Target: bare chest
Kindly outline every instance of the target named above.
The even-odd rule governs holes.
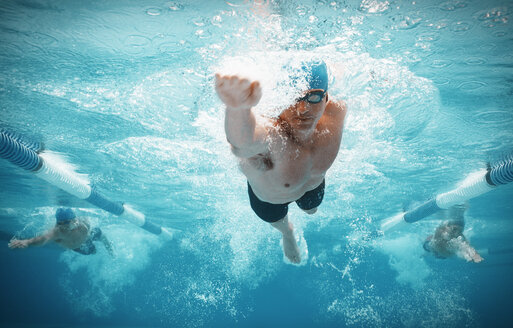
[[[275,164],[271,173],[277,181],[282,182],[286,188],[288,185],[292,187],[306,183],[310,179],[323,176],[333,162],[337,152],[325,147],[323,148],[316,147],[316,143],[305,145],[299,145],[290,141],[276,144],[269,153],[271,161]]]
[[[299,144],[290,138],[279,136],[271,142],[268,152],[254,157],[241,164],[241,168],[248,178],[253,186],[258,184],[266,188],[287,193],[297,191],[300,193],[315,187],[322,181],[326,172],[332,164],[335,159],[338,152],[338,143],[331,144],[324,142],[316,137],[310,143],[304,144]]]
[[[80,247],[81,244],[85,242],[88,236],[88,230],[85,226],[80,226],[76,228],[66,231],[61,231],[59,238],[55,238],[55,242],[62,246],[66,248],[74,249]]]

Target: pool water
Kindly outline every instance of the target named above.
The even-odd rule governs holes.
[[[511,327],[513,253],[483,255],[485,261],[476,265],[457,259],[439,260],[425,253],[421,244],[442,220],[437,214],[401,230],[376,237],[381,221],[455,187],[466,176],[511,153],[513,142],[513,4],[509,0],[389,1],[366,0],[358,1],[83,1],[5,0],[0,3],[0,127],[43,143],[46,150],[59,153],[108,198],[129,204],[160,225],[179,230],[171,242],[147,232],[58,189],[2,159],[0,163],[1,310],[0,325],[7,327],[281,327]],[[239,74],[261,81],[264,95],[255,111],[273,116],[292,101],[298,92],[290,85],[287,63],[311,56],[324,58],[330,69],[330,98],[345,100],[348,110],[340,153],[327,175],[325,201],[314,216],[308,216],[292,204],[288,213],[298,232],[303,259],[300,265],[289,265],[283,258],[279,233],[256,217],[249,206],[245,181],[224,135],[224,107],[214,91],[214,73]],[[116,257],[111,259],[101,246],[96,256],[84,256],[52,246],[9,251],[6,244],[12,235],[27,239],[53,226],[56,207],[72,206],[80,216],[87,216],[114,244]],[[465,235],[478,250],[512,250],[513,187],[508,184],[470,201],[466,217]]]

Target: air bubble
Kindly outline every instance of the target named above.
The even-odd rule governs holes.
[[[465,32],[472,28],[472,24],[469,22],[463,21],[459,21],[454,23],[451,25],[451,30],[454,32]]]
[[[468,65],[481,65],[486,63],[487,61],[486,59],[479,57],[472,57],[467,59],[466,58],[465,63]]]
[[[450,1],[443,3],[439,6],[440,9],[446,11],[453,11],[457,9],[465,8],[467,5],[468,4],[464,1],[461,1],[457,0],[455,1]]]
[[[172,11],[178,11],[183,10],[184,6],[181,4],[177,2],[168,2],[167,4],[166,2],[166,7],[170,9]]]
[[[407,30],[415,28],[419,25],[422,20],[421,18],[417,17],[413,17],[407,16],[399,15],[395,17],[392,17],[392,21],[396,22],[395,28],[401,30]]]
[[[473,91],[481,88],[487,85],[487,83],[478,81],[470,81],[466,82],[461,83],[458,88],[459,89],[466,91]]]
[[[162,11],[160,8],[149,8],[146,10],[146,14],[150,15],[151,16],[156,16],[161,15]]]
[[[443,60],[439,59],[441,60],[433,60],[433,61],[430,66],[434,68],[446,68],[452,65],[454,63],[450,60]]]
[[[509,124],[513,122],[513,116],[511,112],[498,110],[488,110],[475,114],[474,118],[477,123],[490,125],[495,126],[499,125],[500,126]]]
[[[503,37],[507,35],[507,32],[505,31],[497,31],[492,34],[496,37]]]

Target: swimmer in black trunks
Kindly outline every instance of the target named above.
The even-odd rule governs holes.
[[[33,238],[23,240],[13,239],[8,245],[10,249],[21,248],[26,248],[30,246],[41,246],[49,242],[54,242],[65,248],[70,249],[84,255],[96,254],[96,248],[93,241],[101,241],[111,256],[113,256],[113,249],[111,244],[98,227],[91,229],[88,220],[84,218],[77,218],[72,210],[68,208],[59,208],[56,213],[56,223],[53,228],[41,235]]]
[[[309,214],[315,213],[323,198],[325,173],[333,163],[339,150],[346,111],[345,102],[328,100],[328,76],[326,64],[322,61],[310,61],[302,64],[309,87],[296,101],[276,118],[267,118],[253,113],[252,108],[258,104],[262,95],[262,90],[258,81],[252,81],[236,76],[223,76],[216,73],[216,90],[219,98],[226,104],[225,131],[233,153],[239,158],[241,169],[248,179],[248,191],[251,205],[256,214],[282,233],[284,254],[293,264],[301,261],[292,225],[288,219],[288,203],[295,202],[304,211]]]

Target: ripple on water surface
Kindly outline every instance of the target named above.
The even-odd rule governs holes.
[[[481,124],[496,126],[505,126],[509,125],[513,123],[513,114],[511,111],[493,110],[489,110],[487,111],[481,111],[475,114],[474,117],[475,121]]]

